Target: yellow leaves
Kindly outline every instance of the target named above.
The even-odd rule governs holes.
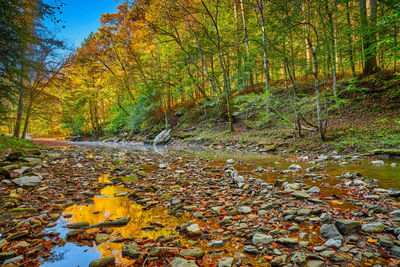
[[[338,205],[342,205],[345,203],[340,201],[334,200],[332,200],[331,203],[334,204]]]
[[[371,239],[366,240],[370,243],[376,243],[378,240],[370,238]]]

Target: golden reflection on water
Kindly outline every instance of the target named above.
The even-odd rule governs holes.
[[[122,197],[116,197],[114,196],[130,190],[120,187],[111,186],[101,189],[101,195],[94,198],[94,203],[88,206],[73,206],[68,208],[65,212],[67,214],[72,214],[72,217],[67,219],[68,223],[87,222],[91,225],[106,221],[124,217],[131,217],[130,221],[125,227],[112,227],[111,241],[116,239],[127,238],[133,238],[137,240],[150,239],[155,240],[159,237],[177,234],[175,230],[176,227],[189,219],[189,215],[185,215],[180,218],[167,215],[168,210],[162,207],[155,207],[149,210],[143,210],[142,206],[130,201],[126,196]],[[131,264],[132,261],[121,257],[122,244],[106,242],[94,248],[101,252],[101,257],[111,256],[115,256],[118,262],[125,265]],[[163,228],[158,227],[154,230],[140,230],[146,226],[151,222],[158,222],[166,226]],[[92,231],[96,231],[99,229],[93,229]]]

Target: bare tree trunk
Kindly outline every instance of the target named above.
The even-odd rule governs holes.
[[[243,26],[244,35],[246,48],[247,60],[248,65],[250,61],[250,48],[248,38],[248,34],[247,30],[245,13],[243,4],[243,0],[240,0],[241,13]],[[253,77],[252,68],[253,67],[249,66],[249,78],[250,78],[249,82],[251,87],[255,86],[254,85],[254,81]]]
[[[23,109],[23,97],[24,93],[22,77],[21,79],[21,83],[19,87],[19,99],[18,104],[17,113],[14,130],[13,136],[19,138],[20,136],[20,130],[22,121]]]
[[[335,41],[334,24],[334,18],[333,20],[334,12],[333,10],[334,6],[330,11],[328,0],[325,0],[325,8],[328,15],[330,34],[331,49],[330,53],[332,69],[332,89],[335,97],[337,97],[337,88],[336,65],[337,65],[336,58],[336,45]]]
[[[351,33],[350,29],[352,29],[351,21],[350,19],[350,15],[349,0],[347,0],[346,3],[346,14],[348,30],[347,38],[349,49],[349,57],[352,73],[353,77],[357,76],[356,75],[356,72],[354,60],[353,49],[353,42]]]
[[[368,0],[360,0],[360,13],[361,17],[362,35],[363,39],[364,61],[364,71],[363,69],[364,74],[371,74],[376,72],[377,68],[376,49],[373,47],[376,40],[376,33],[371,33],[369,27],[371,23],[374,27],[376,24],[376,0],[370,0],[370,5],[371,13],[370,20],[368,20],[366,1]]]
[[[269,81],[268,76],[269,78],[268,61],[267,56],[266,39],[266,35],[264,21],[264,11],[263,0],[259,0],[259,12],[261,25],[263,41],[262,45],[263,47],[263,59],[264,69],[265,79],[265,83],[264,88],[265,86],[265,91],[268,95],[269,91]],[[269,103],[267,103],[267,113],[269,110]]]
[[[398,32],[397,22],[395,22],[394,27],[394,47],[398,47],[398,39],[397,30]],[[394,72],[398,71],[397,70],[397,51],[395,48],[394,57]]]
[[[30,117],[32,109],[32,106],[33,102],[31,98],[29,101],[29,103],[28,107],[26,111],[26,115],[25,119],[24,126],[22,134],[21,138],[25,139],[27,133]]]

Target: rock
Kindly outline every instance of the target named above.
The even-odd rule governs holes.
[[[12,182],[20,187],[34,187],[41,183],[41,178],[38,176],[24,176],[24,177],[13,179]]]
[[[209,242],[208,245],[208,246],[213,248],[222,247],[224,246],[224,244],[223,240],[213,240]]]
[[[17,152],[13,152],[9,154],[6,156],[6,160],[11,161],[11,162],[19,160],[23,155],[23,153],[19,151],[15,151]]]
[[[251,245],[247,245],[243,247],[243,251],[250,254],[259,254],[259,252],[257,248],[257,247]]]
[[[180,256],[185,257],[201,258],[206,253],[200,248],[193,248],[189,249],[181,249],[180,252]]]
[[[397,164],[395,163],[391,163],[391,167],[397,167]]]
[[[367,233],[380,233],[386,230],[387,226],[382,223],[368,223],[370,224],[366,224],[362,225],[362,231],[366,232]]]
[[[222,259],[221,258],[218,262],[218,267],[232,267],[232,266],[234,262],[234,258],[230,257]]]
[[[314,186],[308,190],[307,191],[307,192],[312,193],[319,193],[320,191],[320,189],[318,187]]]
[[[8,244],[7,240],[3,239],[1,240],[0,241],[0,252],[1,250],[4,246]]]
[[[338,239],[335,239],[331,238],[327,240],[324,245],[327,247],[333,247],[340,248],[342,245],[342,241]]]
[[[234,164],[235,160],[234,162],[234,159],[228,159],[227,162],[227,164]]]
[[[187,260],[183,258],[177,257],[175,257],[171,263],[171,267],[196,267],[198,266],[195,262],[194,260]]]
[[[28,236],[29,232],[27,231],[20,231],[22,232],[18,232],[10,235],[6,238],[7,241],[11,241],[24,237]]]
[[[336,226],[332,224],[323,224],[320,229],[321,236],[325,239],[327,240],[331,239],[343,241],[343,237],[340,233]]]
[[[294,263],[302,264],[303,263],[306,261],[307,257],[305,254],[306,253],[299,252],[295,252],[291,258],[291,261]]]
[[[72,238],[78,235],[79,234],[83,233],[86,231],[83,229],[76,229],[74,230],[73,230],[67,233],[66,236],[67,239]]]
[[[95,236],[95,240],[96,244],[100,244],[106,242],[110,237],[110,235],[106,234],[98,233],[100,234],[96,234]]]
[[[74,223],[68,224],[64,226],[65,228],[74,229],[78,229],[85,228],[89,226],[89,223],[85,222],[77,222],[79,223]]]
[[[298,244],[299,241],[298,238],[280,238],[276,240],[276,242],[284,245],[291,245]]]
[[[171,131],[171,129],[167,130],[164,130],[159,134],[156,136],[153,142],[154,145],[159,145],[166,144],[170,141],[171,137],[170,133]]]
[[[257,233],[253,236],[252,241],[253,245],[258,246],[259,244],[263,244],[263,245],[271,243],[273,241],[273,237],[272,236],[259,233]]]
[[[122,250],[122,255],[123,257],[132,258],[138,258],[141,253],[142,252],[139,252],[140,247],[139,246],[136,242],[130,242],[128,243],[123,245]]]
[[[96,260],[92,261],[89,265],[89,267],[101,267],[114,266],[115,264],[115,257],[109,256]]]
[[[198,224],[192,224],[187,227],[186,226],[186,231],[188,234],[189,235],[194,236],[199,235],[203,234],[202,233],[201,229]]]
[[[0,260],[5,260],[10,259],[16,256],[15,252],[13,251],[10,251],[6,252],[0,252]]]
[[[230,224],[232,220],[232,216],[226,216],[218,223],[221,225],[225,225]]]
[[[400,247],[398,246],[392,246],[391,248],[391,252],[393,256],[400,258]]]
[[[23,255],[19,255],[19,256],[9,259],[5,260],[3,263],[4,267],[5,266],[8,264],[10,264],[15,263],[15,262],[24,260],[24,256]]]
[[[301,166],[296,164],[293,164],[289,166],[288,169],[294,171],[298,171],[302,169],[302,167]]]
[[[303,199],[309,199],[312,197],[309,194],[304,191],[295,191],[293,194],[295,197]]]
[[[239,208],[238,206],[238,211],[243,214],[246,214],[251,213],[251,207],[245,206],[240,206]]]
[[[90,228],[110,227],[113,226],[124,226],[128,224],[130,220],[130,217],[123,217],[125,218],[120,218],[112,221],[102,222],[91,226]]]
[[[335,222],[336,227],[337,227],[340,232],[341,233],[346,235],[347,234],[356,232],[361,231],[361,222],[352,220],[342,219],[336,219]]]
[[[308,261],[306,265],[306,267],[325,267],[326,265],[327,264],[323,261],[317,260],[310,260],[312,261]]]
[[[1,176],[6,179],[11,179],[11,175],[9,170],[5,169],[0,167],[0,176]]]
[[[380,160],[374,160],[376,161],[371,161],[371,164],[377,166],[383,166],[384,165],[384,161]]]

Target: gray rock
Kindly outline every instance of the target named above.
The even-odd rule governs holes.
[[[288,169],[294,171],[298,171],[302,169],[302,167],[301,166],[296,164],[293,164],[289,166]]]
[[[139,245],[135,242],[130,242],[122,246],[122,255],[123,257],[132,258],[138,258],[141,253],[139,250],[140,249]]]
[[[305,262],[307,258],[306,254],[302,252],[295,252],[291,258],[291,260],[294,264],[295,263],[301,264]]]
[[[79,223],[74,223],[68,224],[64,226],[65,228],[74,229],[78,229],[85,228],[89,226],[89,223],[85,222],[77,222]]]
[[[314,186],[308,190],[306,190],[310,193],[319,193],[320,191],[320,189],[318,187]]]
[[[298,244],[299,241],[298,238],[280,238],[276,240],[276,242],[282,244],[287,245],[291,245]]]
[[[356,232],[361,231],[361,222],[353,220],[342,219],[338,219],[334,221],[336,226],[340,232],[341,233],[346,235],[347,234]]]
[[[380,160],[374,160],[376,161],[371,161],[371,164],[377,166],[383,166],[384,165],[384,161]]]
[[[234,164],[235,160],[234,162],[234,159],[228,159],[227,162],[227,164]]]
[[[115,263],[115,257],[109,256],[96,260],[92,261],[89,265],[89,267],[102,267],[113,266]]]
[[[336,226],[332,224],[323,224],[320,229],[321,236],[325,239],[333,239],[342,241],[343,240],[343,236],[340,233]]]
[[[367,233],[379,233],[385,231],[387,227],[385,224],[381,223],[368,223],[370,224],[366,224],[362,225],[362,231],[366,232]]]
[[[340,248],[342,245],[342,241],[338,239],[335,239],[331,238],[327,240],[324,245],[327,247],[333,247]]]
[[[5,260],[3,263],[4,266],[11,263],[15,263],[15,262],[24,260],[24,256],[23,255],[19,255],[19,256],[9,259]]]
[[[213,248],[222,247],[224,246],[224,244],[223,240],[213,240],[209,242],[208,245],[208,246]]]
[[[230,257],[222,259],[221,258],[218,262],[218,267],[232,267],[232,266],[234,262],[234,258]]]
[[[202,233],[201,229],[198,224],[192,224],[187,227],[186,228],[187,233],[192,236],[201,235]]]
[[[238,211],[243,214],[246,214],[251,213],[252,209],[251,211],[251,207],[245,206],[240,206],[239,208],[238,206]]]
[[[195,267],[199,266],[194,262],[196,261],[191,260],[187,260],[183,258],[177,257],[175,257],[171,263],[171,267]]]
[[[171,137],[170,133],[171,131],[171,129],[167,130],[164,130],[159,134],[156,136],[153,142],[154,145],[159,145],[166,144],[170,141]]]
[[[125,218],[120,218],[112,221],[102,222],[91,226],[90,228],[110,227],[115,226],[124,226],[128,224],[130,220],[130,217],[123,217]]]
[[[251,245],[247,245],[243,247],[243,251],[250,254],[259,254],[259,252],[257,248],[257,247]]]
[[[273,241],[273,237],[272,236],[259,233],[255,233],[252,239],[252,241],[253,245],[258,246],[256,245],[263,244],[263,245],[271,243]]]
[[[316,260],[310,260],[312,261],[308,261],[306,265],[306,267],[325,267],[326,265],[324,261]]]
[[[393,246],[392,248],[391,246],[391,251],[392,255],[399,258],[400,256],[400,247],[398,246]]]
[[[310,199],[311,197],[307,192],[303,191],[295,191],[293,194],[295,197],[303,199]]]
[[[205,252],[200,248],[192,248],[190,249],[183,249],[180,251],[180,255],[183,257],[187,257],[200,258],[203,256],[204,256]]]
[[[13,179],[12,182],[20,187],[34,187],[38,185],[42,182],[41,178],[38,176],[24,176],[24,177]]]

